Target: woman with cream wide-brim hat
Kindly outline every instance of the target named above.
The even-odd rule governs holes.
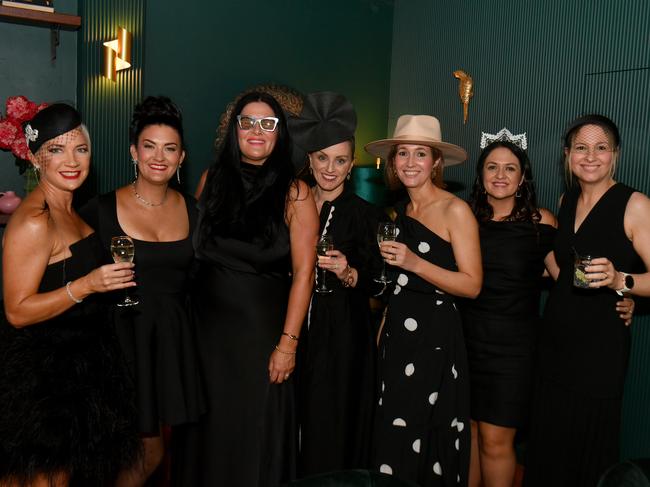
[[[385,172],[388,185],[393,189],[404,187],[408,194],[408,200],[396,206],[397,242],[384,241],[380,245],[382,256],[395,273],[395,287],[390,296],[379,346],[380,391],[374,435],[374,468],[426,487],[449,485],[467,486],[470,447],[469,408],[469,386],[466,355],[460,316],[454,303],[455,296],[473,298],[481,291],[482,275],[478,226],[469,206],[462,200],[432,183],[443,164],[456,164],[466,160],[466,152],[460,147],[443,141],[438,119],[425,115],[404,115],[399,118],[392,138],[368,143],[367,151],[386,160]]]

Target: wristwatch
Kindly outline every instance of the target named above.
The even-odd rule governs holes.
[[[620,273],[623,277],[623,287],[619,289],[616,290],[616,293],[621,296],[623,296],[623,294],[631,291],[635,284],[633,276],[624,272],[620,272]]]

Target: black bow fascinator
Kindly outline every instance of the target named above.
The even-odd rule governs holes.
[[[353,138],[356,129],[357,121],[356,113],[351,103],[342,95],[331,92],[320,92],[310,94],[305,97],[303,107],[299,116],[293,116],[289,118],[289,130],[292,138],[296,145],[309,153],[326,148]]]

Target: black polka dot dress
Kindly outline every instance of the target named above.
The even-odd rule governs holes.
[[[390,297],[385,325],[379,349],[380,386],[375,431],[375,469],[417,483],[423,487],[467,485],[470,445],[469,396],[468,367],[460,316],[452,297],[412,273],[397,268],[393,277],[395,287]],[[450,270],[456,270],[451,244],[442,239],[416,220],[404,215],[404,208],[398,208],[398,239],[425,260]]]

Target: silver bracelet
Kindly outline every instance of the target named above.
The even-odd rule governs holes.
[[[70,288],[72,281],[68,281],[66,284],[65,289],[66,287],[66,291],[70,299],[77,304],[82,303],[83,299],[79,299],[75,297],[72,293]]]

